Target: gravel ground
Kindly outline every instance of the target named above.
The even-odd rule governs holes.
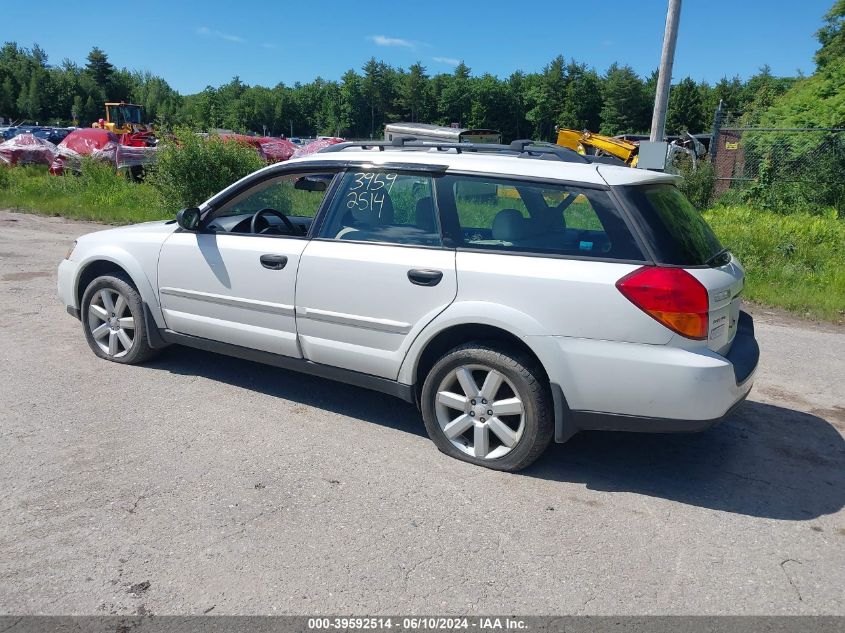
[[[55,270],[71,239],[100,226],[0,210],[0,613],[31,614],[503,613],[534,614],[845,614],[845,328],[799,321],[774,312],[754,311],[763,357],[753,395],[733,418],[707,433],[685,436],[583,433],[564,445],[554,445],[534,466],[520,474],[497,473],[448,459],[426,437],[417,411],[399,400],[332,382],[184,348],[171,348],[149,366],[127,367],[98,360],[87,348],[78,322],[65,313],[55,294]]]

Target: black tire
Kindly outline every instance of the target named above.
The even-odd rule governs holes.
[[[142,363],[154,357],[159,351],[149,346],[144,315],[144,304],[140,295],[128,277],[119,273],[113,273],[95,278],[86,288],[82,298],[81,307],[81,320],[85,337],[94,354],[103,359],[122,364],[137,364]],[[134,333],[131,346],[128,350],[121,349],[122,355],[113,355],[102,349],[93,336],[89,318],[90,307],[93,299],[102,289],[108,289],[121,295],[126,299],[127,309],[134,322]]]
[[[452,349],[437,361],[426,376],[421,393],[421,407],[424,421],[428,434],[441,451],[454,458],[496,470],[513,472],[523,469],[532,463],[544,452],[554,436],[554,425],[550,391],[543,370],[532,357],[518,350],[481,342],[471,342]],[[449,374],[463,365],[482,365],[494,369],[502,374],[510,381],[517,396],[522,400],[524,412],[524,427],[521,438],[506,454],[497,458],[481,458],[471,455],[456,447],[444,433],[438,420],[435,404],[439,387]]]

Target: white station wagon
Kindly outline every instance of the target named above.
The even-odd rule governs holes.
[[[176,222],[150,222],[81,236],[59,268],[58,291],[69,312],[81,320],[86,339],[96,356],[118,363],[142,363],[168,344],[186,345],[326,377],[391,394],[417,404],[431,439],[447,455],[494,469],[516,471],[535,461],[551,441],[564,442],[579,430],[694,431],[712,427],[745,398],[751,388],[759,356],[751,317],[739,309],[745,271],[676,187],[672,176],[608,164],[567,150],[517,141],[510,145],[424,144],[405,139],[391,143],[341,144],[308,157],[266,167],[233,184],[197,208],[180,210]]]

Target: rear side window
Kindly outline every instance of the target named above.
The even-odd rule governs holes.
[[[618,190],[636,217],[646,238],[649,242],[659,263],[682,266],[703,266],[723,248],[720,242],[702,216],[676,187],[670,184],[653,184],[621,187]]]
[[[563,185],[533,183],[482,177],[453,175],[440,178],[437,184],[442,214],[453,212],[456,220],[453,239],[462,247],[480,249],[639,261],[644,261],[642,252],[607,191]]]

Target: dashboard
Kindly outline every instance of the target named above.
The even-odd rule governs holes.
[[[248,213],[228,216],[219,216],[207,225],[207,229],[217,232],[221,232],[245,234],[252,234],[251,225],[253,213]],[[264,235],[289,235],[290,231],[286,224],[279,218],[271,214],[264,214],[258,218],[257,232],[272,228]],[[297,237],[306,235],[313,221],[312,217],[296,216],[286,216],[298,230]]]

